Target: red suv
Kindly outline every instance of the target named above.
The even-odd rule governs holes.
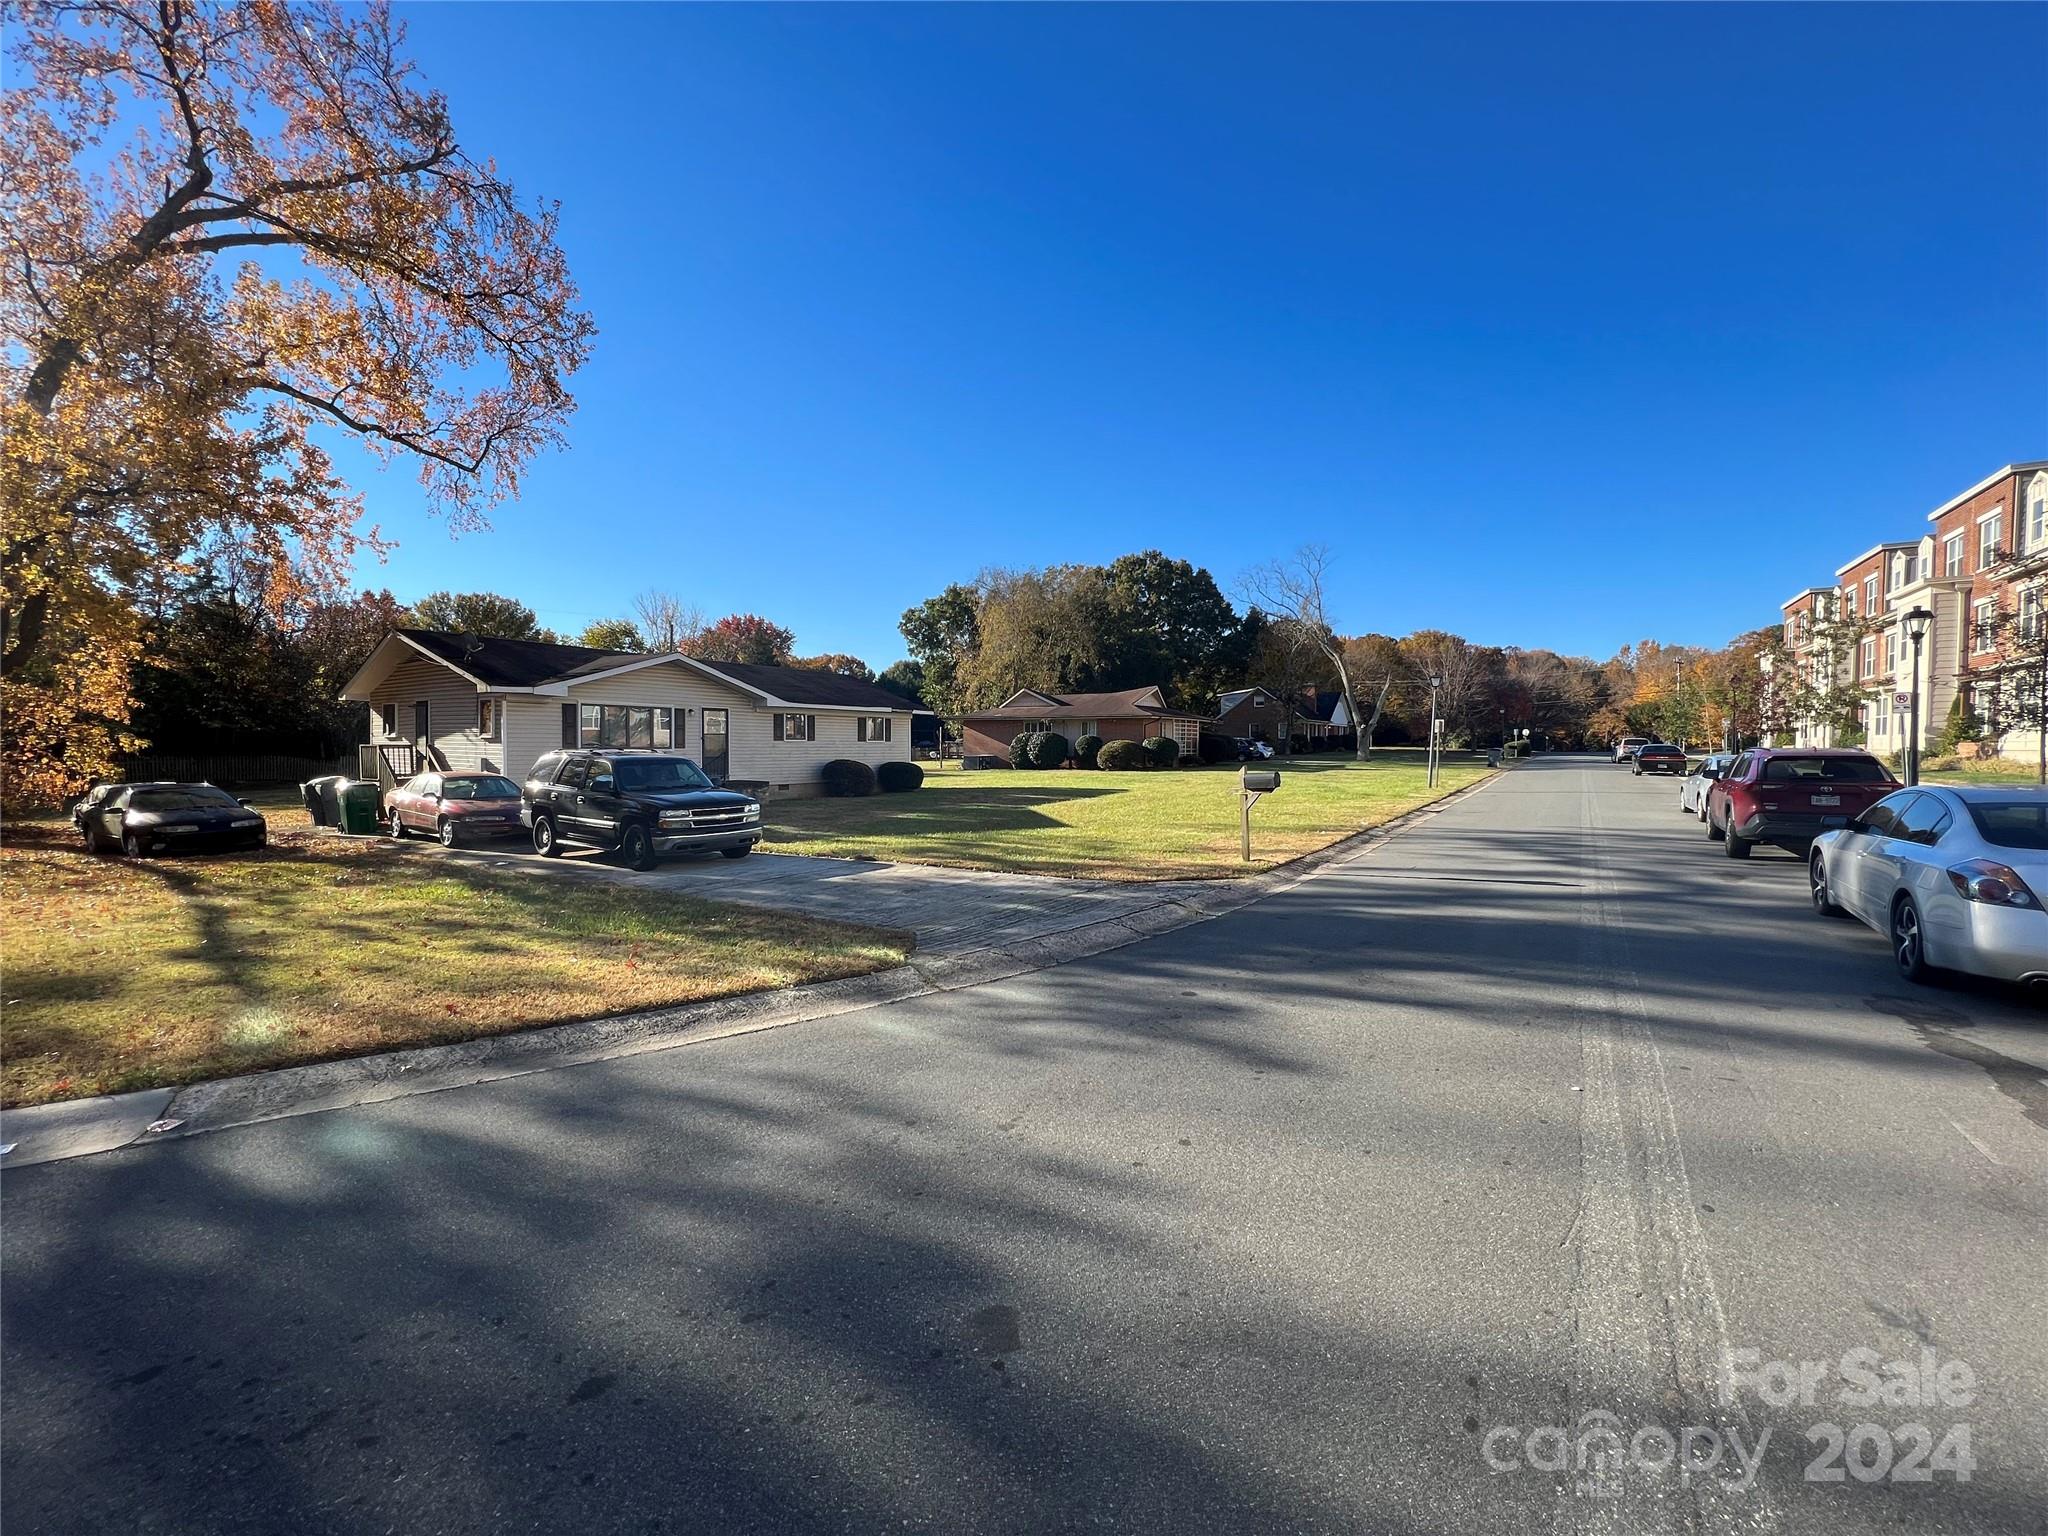
[[[1706,819],[1709,838],[1722,843],[1729,858],[1746,858],[1756,843],[1769,843],[1803,856],[1809,843],[1823,831],[1842,826],[1900,786],[1882,762],[1864,750],[1841,748],[1754,748],[1739,755],[1723,777],[1708,786]]]

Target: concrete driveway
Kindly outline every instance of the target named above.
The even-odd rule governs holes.
[[[579,850],[546,861],[509,842],[497,847],[448,851],[431,844],[412,844],[421,855],[483,860],[493,867],[525,871],[544,878],[599,878],[827,918],[912,930],[922,954],[946,954],[997,947],[1126,916],[1217,888],[1216,881],[1128,883],[963,870],[924,865],[761,853],[737,861],[715,856],[665,860],[655,871],[636,873],[593,851]]]

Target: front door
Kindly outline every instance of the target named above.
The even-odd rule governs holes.
[[[724,785],[729,772],[728,710],[707,708],[702,711],[702,769],[714,784]]]

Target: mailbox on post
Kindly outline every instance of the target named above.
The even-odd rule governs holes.
[[[1245,768],[1240,773],[1241,828],[1241,853],[1243,861],[1251,862],[1251,808],[1263,794],[1278,791],[1281,776],[1278,770]]]

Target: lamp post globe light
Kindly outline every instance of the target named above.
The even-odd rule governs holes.
[[[1902,622],[1911,644],[1910,714],[1908,735],[1904,757],[1904,782],[1910,786],[1919,783],[1919,731],[1921,684],[1920,670],[1922,646],[1933,617],[1932,613],[1923,607],[1916,606],[1903,615]]]

